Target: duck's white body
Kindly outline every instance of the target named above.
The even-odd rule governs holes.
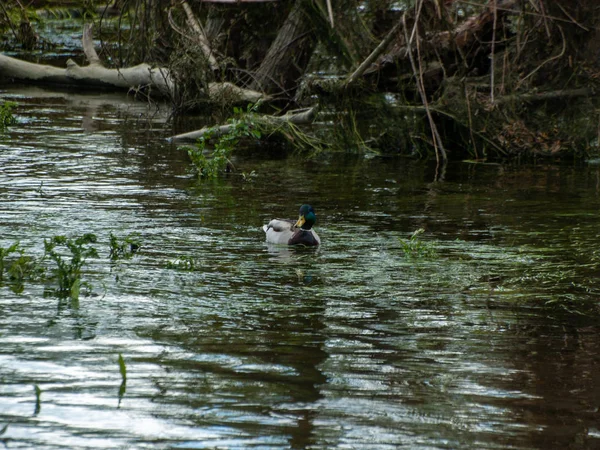
[[[274,219],[262,227],[265,232],[267,242],[274,244],[287,245],[298,245],[315,246],[320,245],[321,241],[319,237],[315,231],[311,229],[307,230],[297,227],[295,221],[284,219]]]

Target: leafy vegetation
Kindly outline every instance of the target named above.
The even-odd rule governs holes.
[[[432,243],[425,242],[420,239],[420,235],[425,231],[422,227],[413,232],[411,236],[408,240],[398,239],[405,256],[409,258],[420,258],[435,257],[437,253]]]
[[[57,281],[57,287],[48,293],[63,298],[70,298],[77,301],[82,287],[87,287],[91,292],[92,284],[82,281],[82,274],[83,268],[89,258],[98,258],[97,249],[91,245],[97,242],[96,235],[88,233],[78,237],[70,238],[60,235],[44,240],[44,254],[40,259],[26,254],[18,241],[4,248],[0,247],[0,285],[6,284],[16,293],[23,293],[25,281],[46,280],[53,280]],[[109,239],[109,258],[113,261],[132,258],[142,245],[139,233],[132,233],[121,239],[110,232]],[[54,263],[53,267],[49,268],[47,262]],[[193,263],[188,261],[187,264],[193,267]]]
[[[0,131],[4,131],[5,128],[15,123],[16,119],[13,114],[13,110],[17,105],[15,102],[5,101],[0,104]]]
[[[131,233],[124,238],[120,238],[116,236],[111,232],[109,236],[109,246],[110,244],[109,258],[114,261],[121,259],[131,259],[141,246],[141,238],[139,233]]]
[[[24,280],[29,279],[41,278],[44,272],[43,268],[39,265],[35,258],[24,254],[24,250],[18,241],[6,248],[0,248],[0,284],[7,280],[15,293],[21,293],[24,288]],[[5,281],[5,274],[7,277]]]
[[[253,169],[250,173],[242,172],[241,174],[243,181],[248,182],[253,182],[258,175],[257,174]]]
[[[0,248],[0,282],[2,282],[6,264],[7,264],[6,258],[11,254],[19,251],[19,243],[18,241],[6,248]]]
[[[63,236],[56,236],[49,240],[44,240],[45,255],[57,264],[54,272],[59,285],[56,294],[60,297],[69,297],[74,300],[77,300],[82,286],[92,287],[90,285],[81,281],[81,271],[86,259],[98,256],[97,250],[89,245],[97,242],[97,237],[93,234],[89,233],[74,239]],[[66,248],[70,253],[70,257],[60,252],[60,248]]]
[[[252,120],[252,114],[256,109],[258,105],[248,105],[247,110],[235,107],[234,110],[234,117],[228,121],[229,127],[226,133],[220,135],[220,127],[211,127],[198,141],[195,147],[188,149],[188,153],[195,167],[200,178],[214,178],[227,169],[232,167],[230,159],[234,149],[238,146],[240,140],[244,138],[260,139],[262,135],[260,127],[256,122]],[[212,140],[215,140],[213,148],[209,158],[206,154],[207,152],[207,147]]]
[[[227,125],[208,128],[198,140],[196,146],[188,149],[188,153],[192,162],[196,169],[199,178],[214,178],[226,171],[230,171],[234,169],[230,159],[234,151],[240,148],[242,142],[255,141],[268,139],[272,143],[279,140],[295,151],[318,153],[325,145],[334,146],[332,142],[304,132],[299,126],[284,118],[274,118],[256,113],[259,104],[249,104],[246,109],[234,107],[234,117],[228,120]],[[242,172],[243,181],[251,181],[258,174],[254,172],[246,173]],[[212,152],[208,149],[212,142]]]
[[[35,258],[28,255],[24,255],[22,250],[21,250],[18,258],[12,262],[8,270],[9,279],[12,285],[12,288],[15,293],[21,293],[24,289],[24,281],[27,279],[38,279],[43,277],[44,273],[44,269],[40,267]]]

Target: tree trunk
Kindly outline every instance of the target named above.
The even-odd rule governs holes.
[[[250,86],[253,89],[270,93],[283,93],[287,98],[292,97],[298,85],[298,79],[303,76],[309,60],[315,47],[316,42],[307,10],[308,0],[299,0],[294,5],[291,11],[257,71],[253,75],[253,81]]]

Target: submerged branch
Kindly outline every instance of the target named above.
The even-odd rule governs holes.
[[[260,116],[260,121],[275,126],[284,123],[289,123],[297,125],[309,124],[313,122],[316,116],[316,108],[313,107],[299,112],[293,112],[280,116]],[[177,142],[194,141],[210,133],[212,137],[218,137],[227,134],[233,129],[234,125],[230,124],[226,124],[216,127],[205,127],[201,129],[173,136],[169,138],[169,141]]]

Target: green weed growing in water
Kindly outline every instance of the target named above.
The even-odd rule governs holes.
[[[4,281],[5,274],[8,275],[8,281],[12,284],[11,289],[16,293],[21,293],[24,289],[24,280],[28,278],[33,279],[43,276],[43,270],[39,265],[36,259],[30,256],[24,255],[24,249],[20,247],[19,241],[6,248],[0,248],[0,284]],[[9,255],[13,255],[12,259]]]
[[[121,353],[119,353],[118,357],[118,361],[120,373],[122,378],[122,381],[120,385],[118,393],[119,405],[120,406],[121,401],[126,391],[127,374],[127,370],[126,366],[125,361]]]
[[[12,285],[11,289],[16,293],[22,293],[24,289],[24,281],[27,279],[33,280],[41,278],[44,276],[44,269],[39,265],[37,260],[33,256],[24,255],[22,249],[20,251],[20,256],[13,261],[12,262],[8,270],[9,279]]]
[[[69,297],[74,300],[77,300],[82,286],[81,277],[81,270],[87,258],[99,256],[95,248],[89,245],[97,241],[96,235],[89,233],[74,239],[68,238],[64,236],[56,236],[49,240],[44,239],[45,255],[55,262],[57,266],[55,270],[55,274],[58,281],[58,288],[55,293],[62,297]],[[60,253],[59,248],[65,248],[69,250],[70,254],[70,261],[68,256]],[[88,288],[90,284],[84,283]]]
[[[229,120],[227,132],[223,134],[218,126],[212,127],[201,137],[193,148],[188,148],[188,154],[200,178],[214,178],[224,171],[232,166],[230,158],[234,150],[242,138],[249,138],[260,139],[262,135],[260,128],[257,123],[253,120],[252,115],[256,111],[257,105],[248,105],[246,110],[234,107],[234,117]],[[215,138],[216,140],[210,157],[206,155],[208,143]]]
[[[432,243],[422,241],[419,236],[424,233],[424,229],[420,228],[415,231],[408,240],[398,239],[405,256],[411,258],[420,258],[433,257],[437,255]]]
[[[242,172],[241,174],[243,181],[248,182],[253,182],[258,175],[257,174],[253,169],[250,173]]]
[[[119,238],[111,232],[109,236],[109,243],[110,247],[109,258],[114,261],[121,259],[131,259],[136,252],[141,248],[141,239],[139,233],[132,233],[123,238]]]
[[[118,357],[118,361],[120,373],[122,378],[122,382],[125,383],[127,379],[127,371],[125,362],[123,357],[121,353],[119,353]]]
[[[7,127],[15,123],[16,119],[13,114],[13,110],[17,105],[17,103],[8,101],[3,101],[5,102],[0,103],[0,131],[3,131]]]
[[[40,413],[41,409],[41,395],[42,391],[36,383],[34,386],[34,390],[36,397],[36,403],[34,412],[34,416],[36,416]]]
[[[11,254],[19,252],[20,248],[19,243],[18,241],[6,248],[0,248],[0,281],[2,283],[6,265],[7,267],[8,261],[5,259]]]

